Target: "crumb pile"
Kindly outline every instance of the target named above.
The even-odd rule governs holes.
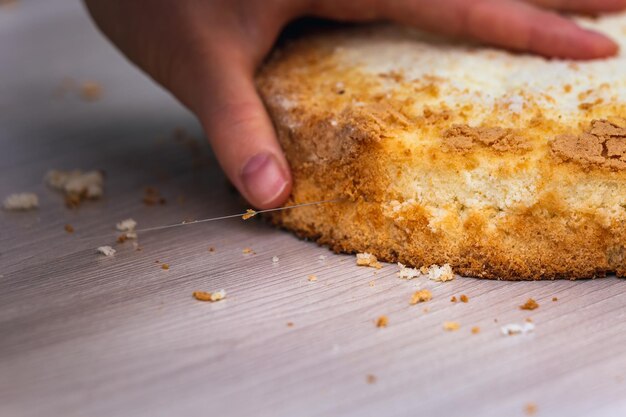
[[[65,197],[66,205],[71,208],[78,207],[84,200],[91,199],[98,199],[102,197],[104,184],[104,177],[102,172],[96,170],[84,172],[80,170],[67,171],[55,170],[50,170],[46,175],[44,179],[49,186],[64,193]]]

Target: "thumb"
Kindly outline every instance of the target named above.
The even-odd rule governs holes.
[[[253,77],[253,71],[250,66],[232,57],[213,59],[219,65],[210,65],[203,80],[200,81],[198,93],[203,98],[198,101],[194,109],[203,126],[219,162],[228,177],[244,197],[254,206],[261,209],[276,207],[286,200],[291,190],[291,177],[288,164],[277,140],[275,132],[262,101],[257,93]]]

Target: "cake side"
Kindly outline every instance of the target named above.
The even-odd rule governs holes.
[[[468,101],[473,91],[459,91],[456,104],[451,102],[448,80],[431,75],[414,78],[408,76],[406,50],[400,47],[397,58],[406,62],[387,72],[377,72],[354,56],[359,51],[353,44],[368,36],[367,51],[378,38],[379,47],[397,45],[398,39],[375,29],[365,34],[350,32],[322,36],[297,42],[279,52],[258,76],[258,85],[276,125],[278,135],[293,170],[294,184],[291,203],[338,199],[342,201],[273,214],[273,222],[342,252],[371,252],[382,260],[417,266],[450,263],[459,274],[500,279],[592,278],[610,273],[625,274],[626,170],[622,143],[626,141],[626,107],[619,98],[586,100],[612,90],[582,74],[588,88],[573,98],[578,104],[561,111],[541,100],[557,103],[562,97],[530,94],[512,105],[509,90],[492,99]],[[563,95],[569,95],[581,82],[573,75],[569,89],[562,85]],[[502,60],[495,59],[495,65],[508,65],[509,56]]]

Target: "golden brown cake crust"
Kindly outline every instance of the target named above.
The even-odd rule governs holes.
[[[584,116],[574,125],[543,114],[541,107],[531,102],[525,111],[534,115],[526,120],[515,119],[506,107],[494,108],[491,117],[472,127],[472,113],[480,110],[468,106],[452,108],[444,104],[416,109],[414,102],[440,94],[437,78],[408,79],[401,73],[384,73],[375,78],[365,70],[340,64],[333,46],[342,35],[328,35],[296,42],[278,51],[257,76],[257,84],[275,124],[277,133],[293,172],[294,184],[290,204],[336,199],[342,201],[272,213],[273,223],[342,253],[369,252],[381,260],[415,266],[449,263],[460,275],[503,280],[574,279],[626,274],[626,213],[615,195],[626,189],[626,126],[620,116],[625,115],[625,105],[601,103],[582,109]],[[513,190],[492,197],[481,194],[479,204],[471,198],[444,195],[442,189],[454,189],[454,179],[479,172],[489,166],[487,181],[500,180]],[[584,190],[595,190],[598,183],[605,194],[586,195]],[[390,94],[380,87],[390,80],[395,84]],[[415,182],[422,194],[405,191]],[[421,190],[428,183],[432,190]]]

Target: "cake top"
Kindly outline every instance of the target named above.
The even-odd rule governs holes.
[[[626,168],[626,122],[626,13],[592,18],[576,18],[581,25],[607,34],[617,41],[622,51],[614,58],[591,61],[556,60],[436,37],[410,28],[389,25],[359,26],[319,33],[294,40],[278,50],[258,75],[261,94],[281,126],[308,131],[335,131],[337,135],[381,139],[392,138],[391,145],[425,154],[432,149],[476,154],[510,152],[525,154],[531,159],[545,158],[547,153],[564,162],[572,162],[586,169],[592,166],[613,170]],[[322,158],[333,156],[317,153]]]

